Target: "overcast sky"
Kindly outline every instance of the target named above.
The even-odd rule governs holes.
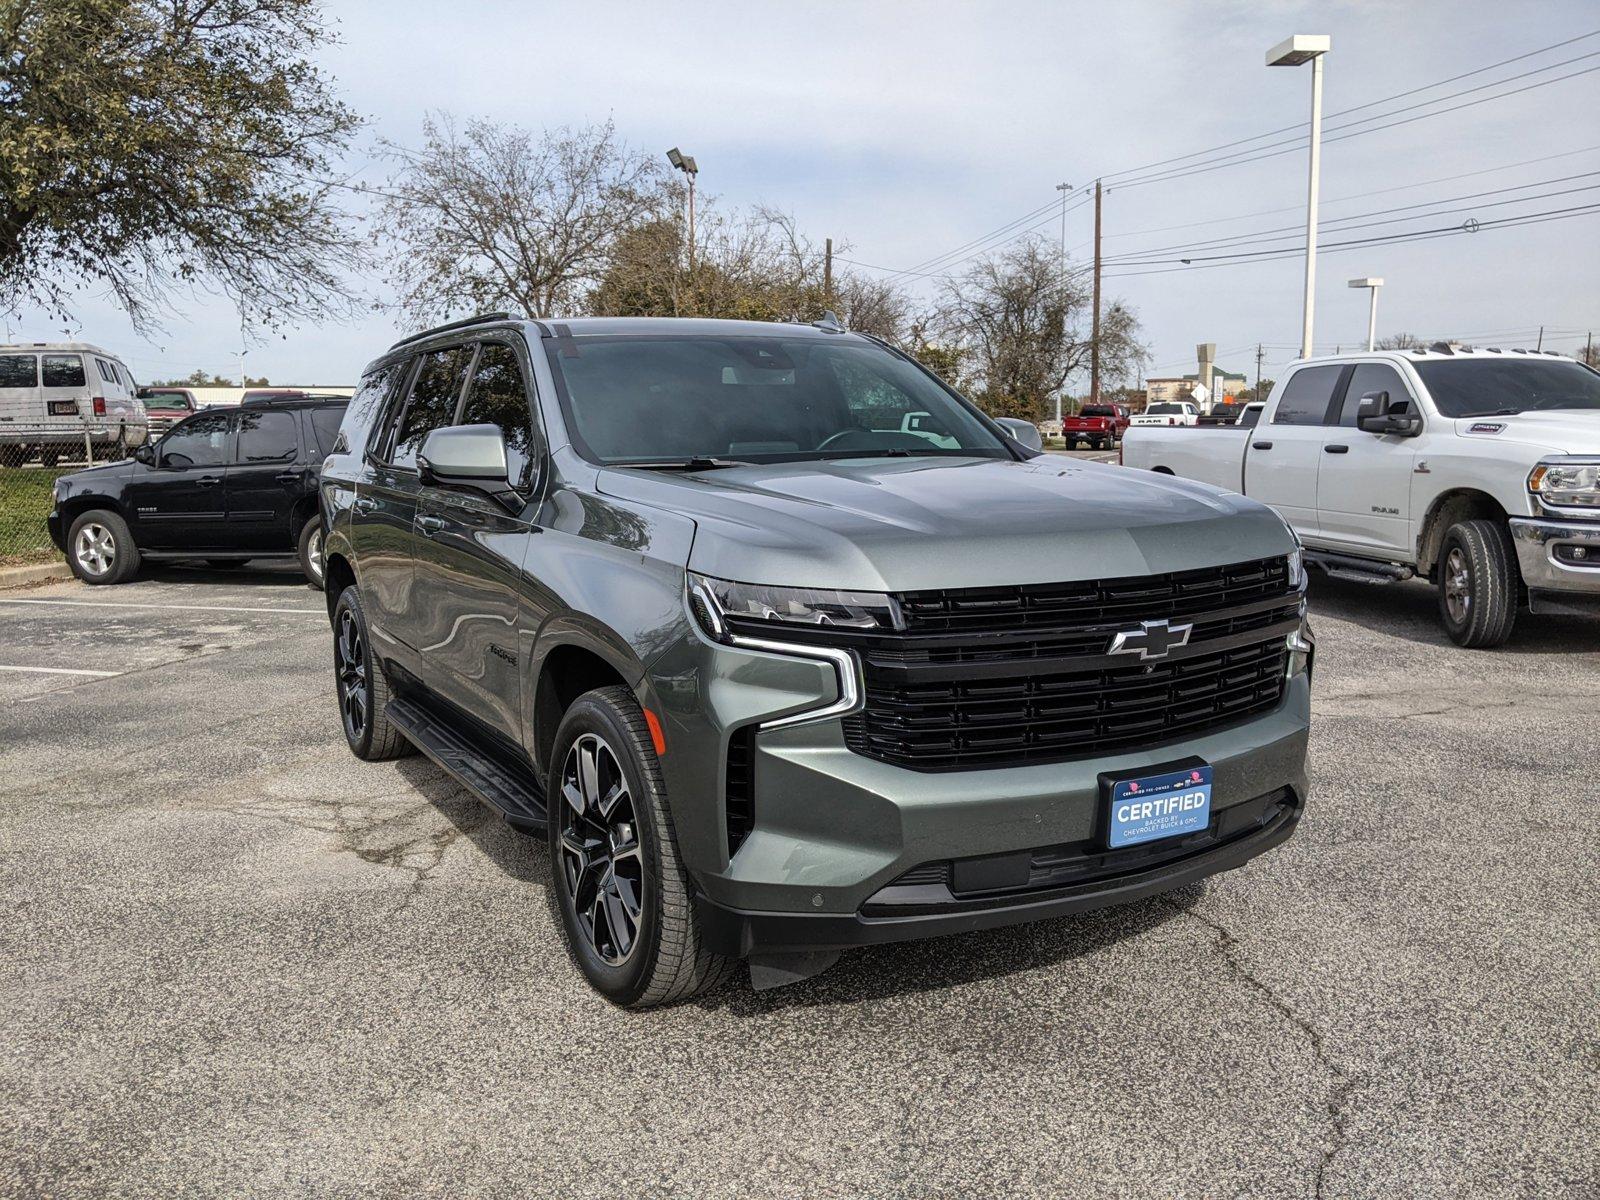
[[[1442,3],[836,3],[675,2],[556,4],[336,0],[328,5],[343,39],[322,56],[347,101],[371,120],[347,166],[377,185],[385,171],[364,156],[376,136],[416,144],[424,112],[437,109],[538,127],[613,119],[628,142],[655,153],[676,145],[698,158],[700,187],[731,207],[762,203],[792,211],[809,236],[847,242],[849,259],[900,270],[949,251],[1055,201],[1057,182],[1090,189],[1095,179],[1306,121],[1310,68],[1266,69],[1264,51],[1291,32],[1329,33],[1322,216],[1404,222],[1322,235],[1327,242],[1600,204],[1600,71],[1335,143],[1333,126],[1546,67],[1515,82],[1463,94],[1453,105],[1600,66],[1600,35],[1343,118],[1331,115],[1600,29],[1594,0],[1530,4],[1460,0]],[[1316,342],[1349,346],[1365,338],[1366,294],[1346,288],[1349,277],[1383,276],[1378,331],[1462,335],[1486,344],[1530,344],[1542,323],[1548,348],[1571,349],[1600,324],[1600,209],[1568,219],[1325,254],[1319,262]],[[1300,331],[1302,259],[1293,256],[1213,269],[1108,266],[1107,294],[1133,305],[1142,319],[1154,375],[1193,369],[1195,343],[1216,342],[1221,366],[1254,372],[1255,343],[1266,344],[1266,374],[1293,357]],[[1104,203],[1105,253],[1159,260],[1260,248],[1260,237],[1208,248],[1162,250],[1304,223],[1306,154],[1301,149],[1235,167],[1108,191]],[[204,370],[237,374],[238,318],[218,302],[196,303],[146,341],[107,302],[84,299],[77,335],[123,353],[141,380]],[[405,328],[385,316],[346,327],[292,329],[250,348],[246,370],[281,383],[346,384]],[[1093,209],[1085,203],[1067,215],[1068,253],[1086,262]],[[19,341],[61,337],[60,323],[34,313],[9,323]],[[1021,225],[1057,239],[1060,219],[1047,211]],[[1463,211],[1414,220],[1431,208]]]

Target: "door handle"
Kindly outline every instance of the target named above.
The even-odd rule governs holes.
[[[373,499],[366,497],[358,497],[353,504],[355,511],[363,513],[369,513],[375,511],[378,507],[378,503]]]
[[[445,528],[446,522],[442,518],[424,515],[418,515],[416,519],[416,524],[430,535]]]
[[[220,478],[213,476],[199,477],[195,482],[198,487],[209,487],[214,486],[221,482]]]
[[[1273,448],[1274,443],[1270,441],[1257,441],[1252,443],[1252,449],[1267,451]]]
[[[298,482],[301,477],[300,472],[296,471],[286,471],[275,476],[276,480],[283,483],[291,483]]]
[[[1331,444],[1323,446],[1325,453],[1334,454],[1344,454],[1348,453],[1349,449],[1348,445],[1342,444]]]

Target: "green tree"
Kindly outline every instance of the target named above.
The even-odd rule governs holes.
[[[36,303],[68,317],[79,288],[108,289],[141,328],[150,326],[177,288],[219,288],[258,324],[271,325],[290,317],[322,317],[347,309],[350,297],[342,272],[360,261],[353,229],[324,178],[360,123],[307,57],[330,37],[314,0],[6,0],[0,7],[0,308],[11,311]]]

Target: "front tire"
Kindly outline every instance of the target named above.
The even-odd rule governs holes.
[[[108,510],[90,510],[80,515],[70,526],[67,541],[67,555],[70,568],[79,579],[89,585],[106,585],[122,583],[132,579],[139,569],[140,555],[126,522],[117,514]]]
[[[323,552],[323,531],[321,518],[319,514],[307,521],[300,534],[298,541],[298,555],[302,570],[311,586],[322,591],[325,586],[325,568]]]
[[[367,626],[356,586],[351,584],[340,595],[333,615],[335,683],[347,742],[355,756],[367,761],[385,761],[414,753],[414,748],[388,719],[386,709],[390,696],[389,687],[381,665],[372,649]]]
[[[1489,520],[1469,520],[1452,525],[1443,538],[1438,568],[1439,606],[1441,620],[1451,640],[1466,648],[1492,648],[1505,643],[1512,631],[1518,610],[1519,576],[1509,533],[1502,523]]]
[[[554,878],[551,891],[572,960],[593,988],[621,1007],[644,1008],[677,1002],[715,987],[725,979],[734,963],[702,946],[689,878],[679,858],[674,828],[655,751],[642,711],[627,687],[613,686],[586,692],[571,705],[558,728],[550,761],[548,837]]]

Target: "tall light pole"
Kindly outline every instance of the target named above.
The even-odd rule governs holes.
[[[1384,279],[1377,277],[1366,277],[1348,280],[1348,287],[1355,289],[1366,288],[1370,291],[1369,310],[1369,322],[1367,338],[1367,351],[1372,352],[1375,347],[1376,312],[1378,289],[1384,285]]]
[[[1061,205],[1060,259],[1064,267],[1066,257],[1066,233],[1067,195],[1072,189],[1072,184],[1063,182],[1056,185],[1056,190],[1061,193]]]
[[[1294,35],[1275,46],[1266,55],[1267,66],[1299,66],[1309,61],[1312,66],[1312,92],[1310,126],[1305,281],[1301,358],[1308,358],[1312,354],[1321,136],[1323,56],[1331,50],[1331,37],[1327,35]]]
[[[688,190],[688,266],[691,273],[694,267],[695,245],[695,183],[698,170],[695,159],[691,156],[681,154],[678,148],[674,147],[667,152],[669,163],[676,169],[683,171],[687,178]]]

